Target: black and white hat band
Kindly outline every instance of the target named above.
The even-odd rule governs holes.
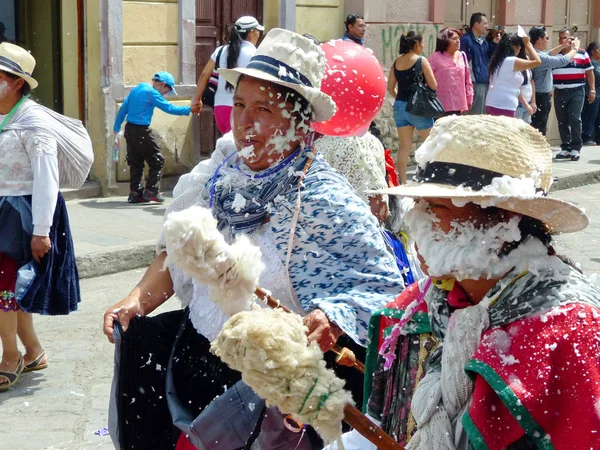
[[[309,79],[297,70],[290,66],[274,58],[263,55],[255,55],[250,61],[246,68],[259,70],[277,78],[282,81],[294,84],[300,84],[309,87],[313,87],[313,86]]]
[[[1,56],[0,57],[0,65],[2,65],[13,71],[23,75],[30,76],[31,76],[31,73],[25,72],[18,63],[15,62],[5,57]]]

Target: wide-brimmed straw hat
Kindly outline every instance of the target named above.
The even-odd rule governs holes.
[[[16,75],[24,79],[29,85],[32,90],[38,86],[38,82],[31,76],[36,64],[34,57],[26,50],[19,46],[6,42],[0,43],[0,70]]]
[[[485,207],[492,206],[532,217],[543,222],[551,233],[574,232],[584,229],[590,222],[584,211],[571,203],[547,197],[552,181],[552,153],[546,138],[535,129],[521,120],[507,117],[495,117],[487,115],[464,116],[451,116],[439,119],[433,127],[429,136],[415,154],[418,166],[414,184],[379,190],[375,193],[396,195],[414,198],[451,198],[463,202],[472,202]]]
[[[245,68],[227,69],[219,69],[219,74],[227,81],[236,87],[239,76],[245,75],[288,87],[303,96],[310,104],[317,122],[325,121],[333,116],[336,110],[335,104],[330,96],[320,91],[321,84],[325,69],[325,57],[322,49],[309,39],[288,30],[275,28],[271,30],[265,37],[255,54]]]

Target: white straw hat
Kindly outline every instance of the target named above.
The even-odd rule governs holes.
[[[0,43],[0,70],[16,75],[24,79],[29,85],[32,90],[38,86],[38,82],[31,76],[36,64],[34,57],[26,50],[19,46],[6,42]]]
[[[336,107],[334,102],[329,95],[323,93],[320,89],[325,70],[325,57],[322,49],[311,40],[291,31],[276,28],[269,32],[246,67],[233,69],[219,69],[219,74],[227,81],[236,87],[239,76],[245,75],[271,82],[280,85],[285,86],[301,94],[310,104],[315,116],[315,121],[320,122],[331,118],[335,113]]]
[[[584,229],[590,222],[584,211],[571,203],[547,197],[552,181],[552,153],[546,138],[535,129],[521,120],[507,117],[497,117],[486,115],[447,116],[436,121],[429,136],[415,154],[418,165],[416,177],[417,184],[406,185],[375,191],[381,194],[389,194],[415,198],[451,198],[515,212],[535,218],[547,225],[551,233],[572,232]]]

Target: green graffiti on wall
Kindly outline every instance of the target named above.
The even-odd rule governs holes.
[[[412,24],[386,25],[381,31],[382,45],[382,61],[384,65],[393,62],[398,55],[399,42],[401,36],[411,30],[413,30],[421,34],[424,40],[424,56],[428,56],[435,51],[436,41],[437,35],[440,30],[440,25],[422,24],[416,23]]]

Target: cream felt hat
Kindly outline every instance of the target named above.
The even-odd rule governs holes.
[[[336,108],[335,104],[331,97],[320,90],[322,80],[325,70],[325,57],[323,51],[311,40],[291,31],[277,28],[272,30],[267,34],[248,64],[245,68],[227,69],[219,69],[219,75],[235,87],[240,76],[245,75],[271,82],[280,85],[285,86],[301,94],[310,104],[315,116],[315,121],[319,122],[327,120],[335,114]]]
[[[6,42],[0,43],[0,70],[16,75],[24,79],[29,85],[32,90],[38,86],[38,82],[31,76],[36,64],[34,57],[26,50],[19,46]]]
[[[529,216],[538,219],[548,226],[551,233],[574,232],[584,229],[590,222],[584,211],[571,203],[547,197],[552,181],[552,153],[546,138],[535,129],[521,120],[507,117],[497,117],[486,115],[446,116],[437,120],[429,136],[415,154],[418,165],[416,177],[417,184],[406,185],[375,191],[380,194],[389,194],[414,198],[451,198],[461,202],[472,202],[485,207],[491,206]]]

